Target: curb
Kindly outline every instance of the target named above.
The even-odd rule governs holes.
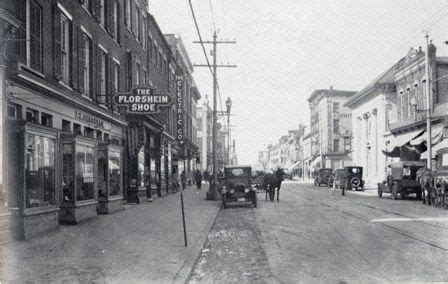
[[[189,252],[187,258],[184,262],[184,263],[173,278],[173,283],[188,283],[191,276],[198,261],[202,254],[202,250],[207,240],[209,234],[216,220],[219,213],[222,209],[221,206],[216,206],[219,208],[213,220],[210,224],[207,224],[206,236],[202,244],[201,243],[199,249],[196,253],[194,248],[190,254]],[[192,257],[189,256],[192,255]]]

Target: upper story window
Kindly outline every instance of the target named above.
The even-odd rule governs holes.
[[[115,92],[118,92],[119,90],[119,64],[116,62],[114,62],[114,67],[113,65],[114,70],[113,79],[113,83]]]
[[[17,45],[16,52],[22,63],[38,71],[42,71],[42,7],[34,0],[17,0],[17,14],[22,23],[19,29],[18,37],[22,39],[27,39],[22,41],[17,41]]]
[[[333,113],[339,113],[339,102],[334,102],[333,105]]]
[[[145,68],[143,68],[142,81],[142,85],[146,85],[147,72]]]
[[[333,129],[334,133],[339,133],[340,130],[339,125],[339,121],[338,119],[334,119],[333,122]]]
[[[113,5],[112,28],[113,32],[112,32],[114,40],[118,40],[118,2],[116,1],[114,1]]]
[[[84,88],[83,93],[90,97],[91,95],[91,65],[92,51],[91,53],[92,47],[92,42],[91,38],[84,33],[83,32],[84,48],[83,46],[84,55],[83,74],[82,74],[84,82],[83,86]]]
[[[61,23],[60,21],[61,29],[61,49],[62,67],[61,72],[62,70],[62,82],[68,85],[71,80],[70,64],[71,50],[70,42],[71,34],[71,21],[66,15],[62,13],[61,16]]]
[[[106,75],[107,65],[106,67],[107,56],[106,52],[102,50],[100,50],[100,67],[99,65],[100,74],[99,78],[100,82],[100,97],[99,102],[101,103],[105,103],[106,95]]]
[[[340,142],[339,139],[334,139],[333,144],[333,151],[335,152],[339,152],[339,146]]]
[[[141,30],[141,39],[140,39],[143,49],[146,49],[146,17],[142,17]]]
[[[99,0],[99,10],[100,14],[99,15],[100,19],[100,23],[104,28],[105,26],[105,11],[106,9],[105,4],[105,0]]]
[[[140,77],[141,67],[139,62],[137,62],[136,65],[136,84],[137,86],[140,85]]]
[[[141,40],[141,29],[140,31],[141,22],[140,11],[138,7],[136,7],[135,18],[135,27],[134,31],[136,36],[138,40]]]
[[[131,4],[130,0],[124,0],[125,6],[125,22],[127,27],[130,28],[131,26]]]

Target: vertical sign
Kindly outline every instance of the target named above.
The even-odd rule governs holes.
[[[181,75],[177,75],[179,76],[176,76],[176,95],[177,93],[176,100],[177,122],[177,128],[176,139],[181,146],[182,146],[184,141],[183,142],[184,135],[183,131],[184,121],[183,112],[184,114],[183,95],[183,79]]]

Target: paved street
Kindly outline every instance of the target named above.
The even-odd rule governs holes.
[[[345,281],[354,283],[362,281],[448,281],[448,224],[447,211],[424,205],[413,199],[392,201],[387,194],[381,199],[364,192],[354,192],[348,191],[346,196],[342,196],[340,191],[292,182],[283,182],[279,203],[264,200],[264,194],[259,193],[259,208],[226,209],[218,215],[199,260],[192,275],[192,280],[263,280],[288,283],[299,281]]]

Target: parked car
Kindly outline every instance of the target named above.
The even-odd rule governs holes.
[[[221,188],[222,202],[224,208],[231,204],[244,205],[248,205],[253,204],[254,207],[257,207],[257,200],[256,187],[252,184],[252,180],[251,167],[249,166],[233,165],[235,166],[226,166],[224,169],[224,176],[220,183]]]
[[[319,169],[314,172],[314,185],[320,187],[321,185],[330,186],[331,186],[333,177],[333,169],[329,168],[321,168],[323,169]]]
[[[338,182],[340,187],[342,191],[342,195],[345,195],[345,190],[349,189],[350,190],[364,190],[365,181],[363,179],[363,167],[355,166],[346,166],[340,173],[339,178],[338,176],[339,181]]]
[[[378,197],[382,197],[383,192],[389,192],[394,200],[398,198],[398,194],[402,198],[414,193],[416,194],[417,199],[422,199],[422,193],[421,188],[419,183],[416,179],[418,170],[425,167],[425,163],[420,161],[402,161],[400,162],[394,162],[389,165],[389,173],[387,179],[381,183],[378,183]]]

